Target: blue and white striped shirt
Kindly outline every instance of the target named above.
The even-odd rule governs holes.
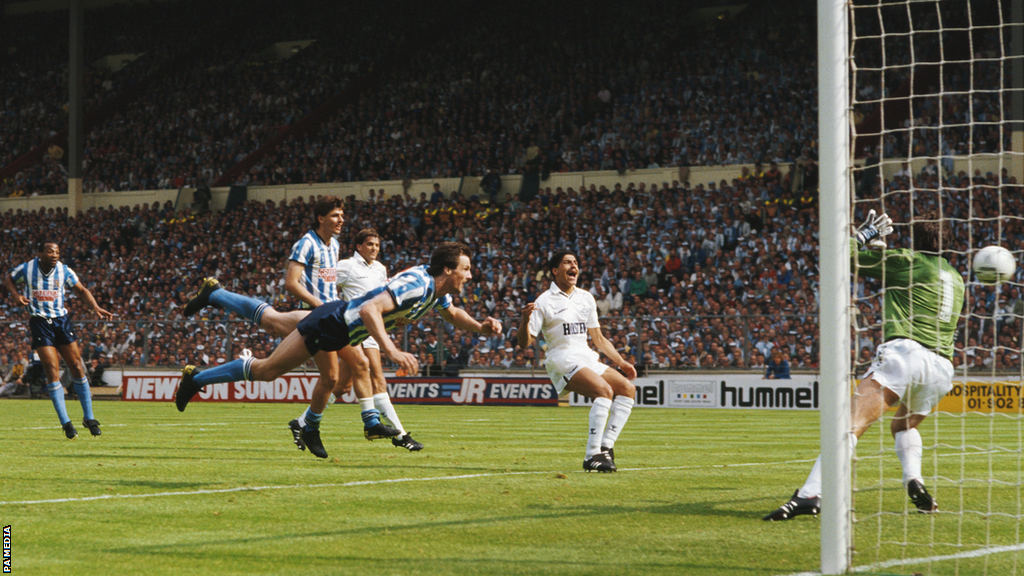
[[[392,278],[383,286],[377,288],[350,302],[344,313],[344,318],[348,328],[350,345],[360,344],[370,335],[359,314],[362,307],[380,293],[386,291],[390,294],[397,308],[383,315],[386,332],[390,332],[393,328],[406,326],[421,318],[436,306],[447,310],[452,304],[451,296],[446,295],[439,299],[435,297],[435,281],[426,271],[428,266],[417,266],[403,271]]]
[[[310,230],[294,244],[289,259],[305,266],[302,279],[302,286],[324,303],[338,299],[336,283],[337,275],[336,267],[338,262],[340,248],[338,242],[332,237],[329,243],[325,244],[315,230]],[[303,303],[302,308],[309,308],[308,304]]]
[[[67,311],[64,305],[64,296],[65,288],[70,288],[78,284],[79,280],[74,271],[60,261],[47,273],[43,272],[38,258],[15,267],[9,274],[17,287],[24,284],[22,294],[29,299],[30,315],[46,318],[57,318],[67,315]]]

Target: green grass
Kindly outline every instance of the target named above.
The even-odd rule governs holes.
[[[587,409],[564,408],[398,406],[404,422],[427,448],[419,454],[362,439],[357,407],[333,406],[327,413],[322,434],[331,458],[322,461],[294,448],[285,424],[303,408],[295,404],[195,404],[181,415],[169,404],[102,402],[95,406],[105,434],[65,441],[48,401],[4,401],[0,436],[0,522],[12,526],[12,573],[37,575],[324,574],[408,575],[622,574],[774,575],[816,570],[819,564],[819,521],[808,516],[784,523],[763,523],[760,517],[783,502],[803,480],[817,451],[818,413],[755,411],[636,409],[616,448],[618,474],[585,474],[581,468]],[[890,440],[881,456],[878,426],[861,440],[858,476],[857,565],[873,565],[891,558],[930,557],[973,550],[987,540],[991,546],[1017,543],[1016,518],[951,514],[929,517],[908,513]],[[1018,454],[949,456],[960,449],[927,450],[925,476],[938,472],[950,480],[929,481],[945,510],[1008,510],[1017,515],[1018,487],[960,482],[961,478],[994,476],[1018,484]],[[1017,554],[1010,552],[974,558],[875,569],[878,574],[1011,574]],[[987,449],[990,423],[997,441],[1017,447],[1016,421],[967,421],[968,443]],[[946,418],[941,441],[960,446],[961,422]],[[937,431],[925,424],[925,446],[933,443]],[[903,540],[924,545],[899,546]]]

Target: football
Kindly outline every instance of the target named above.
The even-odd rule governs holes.
[[[982,248],[973,257],[973,270],[978,281],[986,285],[994,285],[1008,281],[1016,271],[1016,262],[1011,252],[1005,248],[993,245]]]

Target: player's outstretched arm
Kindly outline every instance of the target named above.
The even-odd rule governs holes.
[[[614,363],[630,380],[634,380],[638,376],[635,367],[624,359],[614,346],[603,334],[600,327],[588,328],[588,333],[595,347]]]
[[[478,321],[471,316],[464,310],[453,305],[446,309],[441,309],[441,315],[446,321],[458,328],[486,335],[493,335],[501,332],[502,328],[500,321],[492,317],[487,317],[482,321]]]
[[[360,318],[369,333],[377,342],[386,356],[397,364],[409,374],[417,374],[419,370],[418,360],[414,355],[401,351],[387,335],[383,315],[395,309],[395,304],[390,293],[385,290],[364,304],[359,311]]]
[[[98,316],[104,319],[112,319],[114,314],[100,307],[89,289],[85,287],[83,282],[79,282],[73,287],[79,295],[79,296],[84,298]]]

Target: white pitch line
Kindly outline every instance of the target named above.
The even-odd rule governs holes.
[[[918,558],[891,560],[869,565],[853,567],[849,571],[854,573],[867,572],[899,566],[960,559],[976,558],[990,555],[1024,550],[1024,543],[1010,546],[1000,546],[975,550],[947,555]],[[812,571],[788,574],[783,576],[821,576],[821,571]]]
[[[241,487],[212,490],[199,490],[176,492],[165,492],[146,494],[106,494],[95,496],[39,500],[9,501],[0,501],[0,506],[81,502],[118,499],[131,499],[214,494],[271,490],[338,487],[353,487],[394,483],[440,481],[505,476],[552,474],[567,473],[563,471],[522,471],[419,478],[400,478],[379,480],[357,481],[341,483],[309,484]],[[684,466],[637,468],[619,468],[621,472],[632,471],[638,472],[647,471],[724,468],[797,464],[813,462],[812,460],[792,460],[794,461],[753,463],[721,464],[702,466]],[[583,471],[572,471],[574,475]]]

